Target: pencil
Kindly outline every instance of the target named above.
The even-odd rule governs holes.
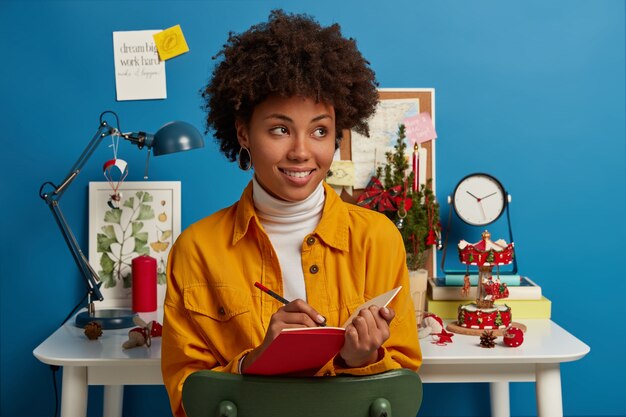
[[[264,286],[258,282],[255,282],[254,286],[258,288],[262,291],[271,296],[285,305],[290,303],[290,302],[278,294]],[[326,318],[320,315],[319,316],[319,321],[318,325],[322,327],[326,327]]]
[[[281,296],[264,286],[258,282],[255,282],[254,286],[258,288],[262,291],[284,304],[289,304],[290,302]]]

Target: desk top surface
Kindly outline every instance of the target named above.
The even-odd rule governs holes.
[[[523,344],[516,348],[510,348],[504,345],[500,336],[497,340],[495,348],[482,348],[479,344],[479,336],[470,336],[455,334],[452,338],[453,342],[444,346],[433,344],[430,336],[420,340],[424,364],[537,363],[566,362],[580,359],[591,350],[587,345],[550,320],[529,319],[522,322],[527,326]],[[139,347],[123,350],[122,345],[127,339],[128,329],[108,330],[97,340],[91,341],[86,338],[82,329],[77,327],[70,321],[58,329],[33,351],[34,356],[43,363],[62,366],[102,366],[109,365],[142,366],[151,365],[160,366],[161,348],[161,338],[153,338],[151,347]],[[148,316],[143,318],[147,321],[154,319]]]
[[[504,345],[502,336],[496,339],[494,348],[484,348],[480,346],[480,336],[474,336],[455,334],[451,337],[453,342],[445,345],[436,345],[430,336],[420,340],[424,364],[458,364],[469,363],[474,364],[487,363],[491,364],[500,363],[549,363],[575,361],[585,356],[590,350],[589,346],[584,343],[551,320],[543,319],[526,319],[520,321],[528,328],[524,335],[524,341],[521,346],[514,348]]]

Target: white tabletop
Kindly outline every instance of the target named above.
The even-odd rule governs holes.
[[[452,338],[453,342],[442,346],[432,343],[431,336],[420,340],[424,364],[441,364],[470,363],[474,364],[521,363],[552,363],[574,361],[586,355],[591,350],[588,346],[551,320],[537,319],[528,319],[523,321],[527,328],[522,346],[514,348],[506,347],[499,336],[495,348],[484,348],[479,345],[480,337],[456,334]],[[98,340],[88,340],[82,330],[69,321],[55,332],[34,350],[34,355],[44,363],[62,366],[92,366],[118,364],[133,366],[137,364],[160,363],[161,351],[161,338],[153,338],[151,348],[141,347],[123,350],[122,345],[128,338],[128,329],[106,330]],[[160,313],[151,313],[154,317],[149,314],[141,314],[145,321],[157,319]]]
[[[420,340],[424,364],[443,364],[466,363],[482,364],[513,363],[550,363],[576,361],[586,355],[591,350],[588,346],[552,321],[543,319],[527,319],[519,321],[527,327],[522,345],[513,349],[503,344],[503,337],[497,337],[495,348],[484,348],[480,346],[480,336],[475,336],[455,334],[451,337],[453,342],[442,346],[432,343],[432,339],[428,337]]]
[[[62,366],[95,366],[116,364],[121,364],[130,366],[151,364],[160,365],[161,351],[161,337],[152,338],[151,347],[137,347],[129,349],[123,349],[122,344],[128,340],[128,329],[103,330],[103,335],[96,340],[89,340],[84,334],[84,329],[76,327],[73,320],[69,320],[49,337],[33,351],[35,357],[46,364]],[[156,320],[162,323],[162,311],[153,313],[139,313],[146,322]]]

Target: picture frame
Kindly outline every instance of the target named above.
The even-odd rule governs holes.
[[[157,306],[162,308],[165,296],[166,284],[165,272],[170,249],[181,231],[181,181],[139,181],[121,183],[116,191],[121,194],[118,202],[111,198],[115,193],[110,182],[89,182],[89,263],[102,281],[100,289],[104,298],[99,306],[132,308],[132,259],[140,255],[149,255],[157,260]]]

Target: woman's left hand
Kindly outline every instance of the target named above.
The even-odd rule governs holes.
[[[360,311],[358,316],[346,328],[345,339],[344,344],[340,352],[341,357],[347,366],[353,368],[366,366],[379,360],[379,349],[382,345],[390,336],[389,325],[395,316],[393,309],[386,307],[379,309],[376,305]]]

